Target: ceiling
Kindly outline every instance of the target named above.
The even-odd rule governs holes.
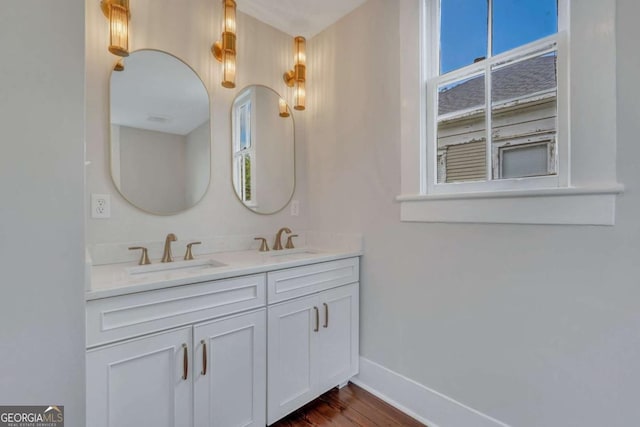
[[[180,135],[186,135],[209,119],[209,98],[206,88],[198,76],[190,67],[174,56],[156,50],[138,50],[123,60],[125,68],[122,72],[111,72],[111,123],[119,125]]]
[[[307,38],[311,38],[365,2],[367,0],[237,0],[237,9],[292,36],[302,35]]]

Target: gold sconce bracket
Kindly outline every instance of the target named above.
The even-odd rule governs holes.
[[[293,87],[296,82],[306,82],[306,66],[302,64],[295,64],[293,70],[286,71],[283,75],[283,79],[288,87]]]
[[[223,60],[223,52],[222,45],[220,41],[216,41],[211,47],[211,51],[214,57],[218,62],[222,62]]]
[[[287,86],[289,87],[293,87],[295,83],[295,73],[293,70],[289,70],[283,74],[283,79]]]
[[[224,53],[225,51],[234,54],[236,53],[236,34],[229,32],[222,32],[222,41],[217,41],[211,46],[211,51],[215,58],[219,62],[223,62]]]

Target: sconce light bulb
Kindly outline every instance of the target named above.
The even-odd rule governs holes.
[[[297,85],[295,92],[295,102],[294,109],[301,111],[305,110],[306,96],[305,82],[298,82]]]
[[[306,41],[304,37],[298,36],[294,38],[294,60],[296,65],[306,65]]]
[[[279,98],[279,116],[285,118],[290,116],[290,115],[286,101],[282,98]]]
[[[222,86],[226,88],[235,88],[236,66],[236,57],[235,53],[228,51],[223,51],[223,75]]]
[[[223,32],[230,32],[234,34],[236,33],[236,2],[233,0],[223,0],[224,6],[224,23]]]
[[[111,0],[105,5],[108,9],[109,28],[110,34],[110,43],[108,49],[110,52],[118,56],[125,57],[129,55],[128,46],[129,30],[128,32],[129,11],[126,2]]]

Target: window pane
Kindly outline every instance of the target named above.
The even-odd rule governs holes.
[[[485,180],[487,176],[486,159],[486,118],[485,95],[485,78],[483,74],[438,87],[438,101],[437,158],[437,183],[450,182]]]
[[[440,75],[473,63],[476,59],[485,57],[487,53],[488,21],[488,0],[441,0],[440,18],[441,22],[440,47]]]
[[[500,149],[506,145],[526,144],[543,140],[551,142],[550,151],[554,156],[557,124],[557,90],[556,51],[523,60],[519,60],[492,68],[491,80],[492,96],[492,140],[493,178],[496,179],[528,175],[505,175],[504,169],[500,175],[498,158]],[[555,159],[551,159],[551,167],[548,172],[545,158],[544,169],[537,163],[530,166],[536,175],[554,174]],[[534,173],[521,164],[519,168],[527,173]],[[532,162],[538,159],[530,158]]]
[[[493,44],[492,55],[496,55],[553,34],[557,32],[557,0],[493,0]]]
[[[243,156],[242,184],[244,201],[252,201],[251,175],[251,158],[249,153]]]
[[[251,104],[250,102],[240,106],[240,116],[239,120],[240,124],[240,134],[239,149],[242,150],[249,148],[251,145],[251,122],[250,118],[251,108]]]
[[[547,144],[536,144],[534,145],[527,145],[520,147],[503,148],[501,152],[502,174],[502,178],[512,178],[547,175],[548,157]]]

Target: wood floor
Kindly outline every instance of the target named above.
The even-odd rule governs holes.
[[[272,427],[317,426],[360,426],[364,427],[385,426],[425,426],[359,387],[349,382],[349,385],[341,389],[333,389],[283,419],[272,425]]]

